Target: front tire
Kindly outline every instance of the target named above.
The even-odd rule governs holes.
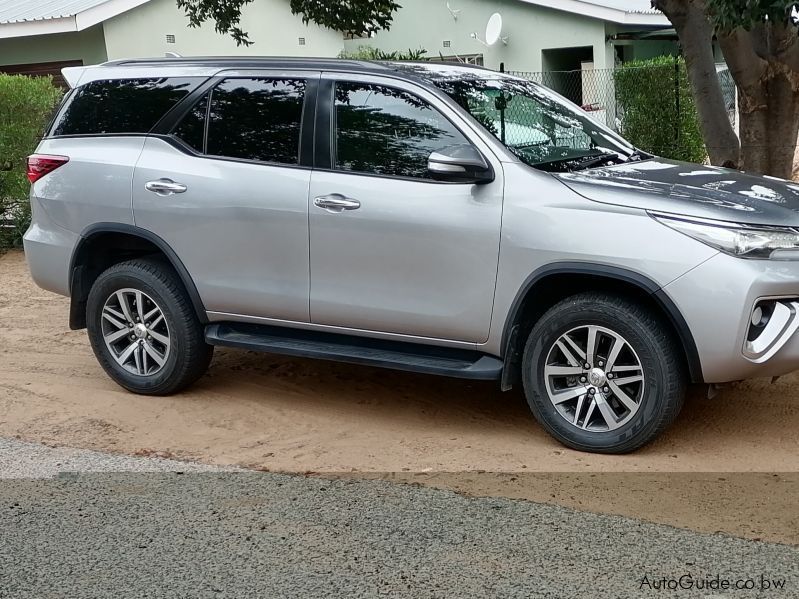
[[[199,321],[180,279],[170,265],[157,259],[136,259],[112,266],[101,274],[92,286],[87,303],[87,328],[93,350],[101,366],[114,381],[131,392],[147,395],[167,395],[175,393],[190,385],[207,371],[213,352],[213,347],[205,343],[203,326]]]
[[[533,414],[549,433],[567,446],[578,450],[601,453],[627,453],[639,448],[660,435],[675,419],[683,404],[686,387],[686,375],[678,347],[670,331],[657,316],[640,304],[622,297],[601,293],[583,293],[561,301],[545,313],[532,329],[525,348],[522,365],[525,394]]]

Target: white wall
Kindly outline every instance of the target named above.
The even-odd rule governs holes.
[[[200,28],[190,28],[184,12],[176,7],[176,0],[152,0],[147,3],[105,22],[104,27],[108,59],[164,56],[165,52],[176,52],[184,56],[235,55],[336,56],[343,48],[343,38],[341,33],[313,25],[305,26],[299,17],[291,14],[288,0],[257,0],[242,10],[242,28],[249,33],[250,40],[255,43],[250,46],[237,46],[230,36],[215,33],[212,23],[206,23]],[[174,34],[177,42],[169,45],[166,41],[166,34]],[[299,45],[299,37],[305,37],[306,45]]]
[[[496,69],[502,61],[508,70],[527,71],[542,71],[542,50],[547,49],[582,46],[593,46],[595,69],[613,68],[612,46],[605,41],[606,29],[603,21],[561,11],[539,7],[516,0],[450,0],[451,8],[460,12],[456,21],[447,8],[447,0],[401,0],[402,7],[395,16],[394,23],[388,32],[380,32],[372,39],[349,40],[345,43],[348,49],[355,49],[360,45],[368,45],[388,51],[422,48],[428,50],[428,56],[484,54],[485,66]],[[499,43],[489,49],[470,37],[470,33],[477,32],[480,38],[484,38],[486,23],[493,12],[501,12],[504,22],[504,34],[509,36],[507,45]],[[444,39],[451,42],[451,48],[443,47]]]

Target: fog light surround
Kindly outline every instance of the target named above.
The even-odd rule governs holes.
[[[766,298],[758,300],[753,307],[743,348],[743,353],[746,358],[756,363],[765,362],[775,355],[796,332],[799,327],[799,298]]]

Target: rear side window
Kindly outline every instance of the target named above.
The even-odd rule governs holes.
[[[210,155],[291,165],[298,165],[301,124],[306,85],[305,79],[236,78],[225,80],[212,90],[210,102],[206,153]]]
[[[152,78],[146,79],[109,80],[94,81],[78,88],[72,92],[57,116],[50,134],[51,136],[117,134],[147,134],[161,117],[202,82],[203,78]]]

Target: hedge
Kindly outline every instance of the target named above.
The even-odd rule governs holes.
[[[707,156],[699,125],[697,112],[687,77],[684,59],[666,56],[651,59],[629,62],[614,71],[620,133],[639,148],[664,157],[699,163],[704,162]]]
[[[22,235],[30,222],[29,185],[26,175],[26,157],[33,152],[62,95],[61,89],[54,85],[51,77],[32,77],[0,74],[0,248],[20,244]]]
[[[366,45],[361,45],[355,50],[345,50],[339,53],[339,58],[357,60],[392,61],[418,61],[427,60],[427,50],[421,48],[415,50],[410,48],[406,51],[401,51],[397,50],[389,52],[385,51]]]

